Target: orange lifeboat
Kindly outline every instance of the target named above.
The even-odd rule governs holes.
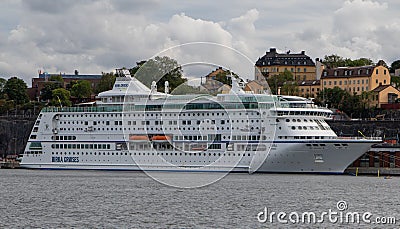
[[[154,141],[169,141],[172,139],[170,138],[172,137],[163,135],[159,135],[157,136],[153,136],[152,139]]]
[[[149,141],[149,140],[148,136],[144,135],[133,135],[129,137],[129,140],[132,141]]]

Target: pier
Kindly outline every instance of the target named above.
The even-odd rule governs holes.
[[[0,168],[3,169],[15,169],[20,167],[20,165],[18,161],[11,160],[9,161],[1,161],[0,164]]]

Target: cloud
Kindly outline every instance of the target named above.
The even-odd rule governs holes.
[[[389,3],[367,0],[344,1],[342,5],[332,12],[332,16],[329,21],[326,21],[309,25],[301,32],[295,34],[293,39],[299,39],[298,46],[302,46],[306,47],[313,52],[316,57],[322,57],[325,55],[336,54],[353,59],[363,57],[372,58],[375,62],[383,58],[387,58],[389,62],[398,58],[392,50],[398,46],[394,39],[400,35],[399,22],[397,17],[393,17]]]
[[[397,14],[400,4],[395,0],[378,1],[368,0],[317,2],[311,0],[271,2],[266,3],[256,2],[230,1],[227,8],[227,2],[184,2],[173,0],[167,2],[155,0],[149,1],[142,0],[132,1],[91,0],[75,1],[24,0],[18,1],[4,0],[0,9],[0,19],[4,22],[0,27],[0,73],[4,76],[19,75],[29,82],[36,75],[37,69],[41,68],[49,72],[72,72],[76,68],[82,73],[99,73],[103,71],[110,71],[118,67],[133,67],[137,61],[149,58],[158,53],[170,55],[181,63],[206,62],[224,66],[242,74],[246,78],[252,78],[253,67],[251,63],[255,61],[271,47],[275,47],[283,51],[289,49],[293,52],[304,50],[313,58],[335,53],[349,58],[367,57],[375,60],[383,58],[389,63],[398,59],[400,24]],[[190,67],[190,77],[201,77],[208,68],[202,67]],[[177,45],[174,50],[162,51]],[[190,45],[179,46],[191,42],[195,42]]]

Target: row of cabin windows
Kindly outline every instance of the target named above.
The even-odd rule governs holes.
[[[325,139],[325,137],[323,136],[278,136],[279,139]]]
[[[25,151],[25,154],[43,154],[43,152],[41,151]]]
[[[284,120],[287,122],[302,122],[302,120],[300,119],[293,119],[291,120],[289,119]],[[314,122],[314,120],[312,119],[308,119],[310,120],[306,119],[303,119],[304,122]],[[277,118],[277,122],[279,122],[279,121]],[[321,121],[323,121],[322,119]]]
[[[76,136],[61,136],[63,135],[59,136],[58,135],[56,136],[52,136],[51,139],[54,140],[75,140],[77,139]]]
[[[217,113],[212,112],[208,112],[206,113],[150,113],[142,114],[144,113],[138,114],[124,114],[124,117],[136,117],[145,116],[152,117],[165,116],[163,117],[172,116],[189,116],[187,117],[193,116],[191,117],[198,116],[224,116],[226,112],[215,112]],[[64,115],[60,115],[60,117],[73,117],[71,118],[80,117],[122,117],[122,113],[118,113],[120,114],[84,114],[76,115],[72,114]],[[259,112],[244,112],[242,113],[241,112],[237,113],[239,116],[244,115],[259,115]],[[236,115],[236,112],[232,112],[234,113],[228,115]]]
[[[196,156],[223,156],[224,154],[227,156],[251,156],[251,153],[181,153],[183,152],[177,153],[178,152],[173,153],[153,152],[144,153],[138,152],[130,153],[124,152],[126,153],[102,152],[52,152],[52,155],[91,155],[106,156],[104,155],[111,156],[109,155],[114,156],[113,155],[117,156],[121,155],[130,156],[134,155],[135,156],[153,156],[157,155],[164,156]],[[26,154],[42,154],[42,151],[27,151]],[[219,148],[220,150],[220,146],[213,146],[213,148],[217,149]]]
[[[60,124],[72,125],[76,124],[89,125],[89,121],[61,121]],[[93,121],[92,124],[95,125],[103,124],[104,125],[110,125],[110,121]],[[192,124],[191,120],[182,120],[182,125],[190,125]],[[165,121],[161,121],[155,120],[153,125],[163,125]],[[142,126],[143,125],[151,125],[153,121],[141,121]],[[171,120],[167,122],[170,125],[177,125],[177,121],[175,120]],[[137,121],[127,121],[128,126],[129,125],[136,125]],[[114,121],[114,125],[123,125],[123,121]],[[230,123],[230,120],[220,120],[220,124]],[[215,124],[215,120],[205,120],[206,124],[207,123]],[[257,120],[252,119],[249,121],[253,123],[255,122],[259,122],[258,118]],[[198,125],[202,122],[199,120],[196,121]],[[238,124],[241,120],[236,120]],[[242,124],[245,120],[241,119]],[[249,122],[248,118],[245,122]],[[233,121],[231,122],[235,122],[235,120],[231,120]],[[38,131],[33,131],[36,132]]]
[[[53,144],[50,146],[54,149],[111,149],[111,145],[109,144]]]
[[[292,126],[291,129],[294,130],[298,129],[299,130],[321,130],[319,129],[324,130],[328,130],[332,129],[328,126],[325,126],[321,128],[317,126]]]
[[[148,156],[152,155],[152,156],[156,155],[165,156],[203,156],[225,156],[251,156],[251,153],[210,153],[201,153],[203,152],[197,153],[186,153],[188,152],[182,153],[183,152],[177,153],[179,152],[171,153],[156,152],[148,153],[143,153],[137,152],[139,153],[133,153],[134,156],[138,155],[139,156]]]

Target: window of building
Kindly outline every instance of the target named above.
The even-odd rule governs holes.
[[[379,69],[376,69],[376,74],[379,74]]]

